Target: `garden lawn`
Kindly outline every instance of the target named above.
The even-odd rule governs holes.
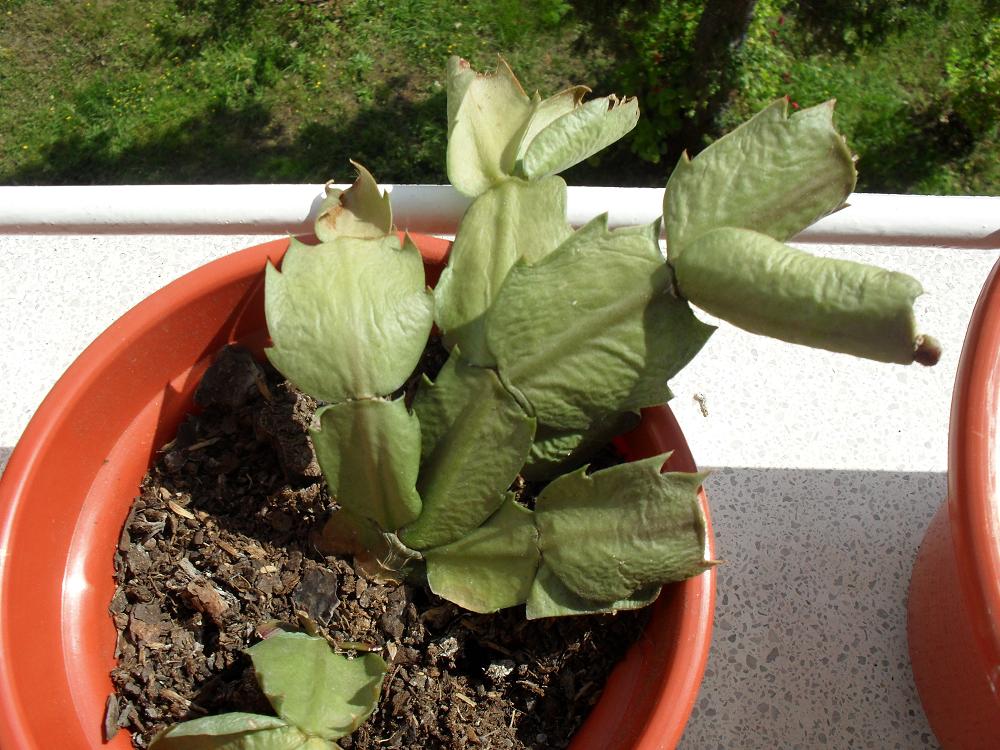
[[[0,0],[0,184],[319,182],[350,179],[349,157],[359,159],[384,183],[443,183],[446,133],[445,61],[450,54],[462,54],[479,69],[492,69],[501,50],[529,89],[552,93],[576,81],[595,81],[595,93],[639,93],[645,124],[597,164],[581,164],[566,175],[569,182],[662,186],[683,145],[675,132],[694,105],[685,71],[702,4],[693,0],[447,0],[91,0]],[[1000,195],[1000,11],[996,0],[811,0],[805,3],[760,0],[747,39],[736,59],[737,79],[716,131],[703,134],[704,143],[779,95],[801,108],[836,97],[838,123],[859,158],[861,191]]]
[[[565,21],[565,4],[519,0],[390,0],[253,2],[249,0],[136,0],[132,2],[57,0],[0,0],[0,184],[319,182],[352,176],[348,158],[359,159],[385,182],[445,183],[445,63],[449,54],[460,53],[482,68],[494,67],[500,49],[533,86],[549,90],[596,77],[608,63],[597,48],[575,46],[581,24]]]

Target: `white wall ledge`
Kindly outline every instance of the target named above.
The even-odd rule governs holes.
[[[321,185],[164,185],[160,186],[0,187],[0,234],[158,234],[269,235],[308,232],[323,193]],[[855,193],[847,206],[813,225],[794,239],[798,242],[837,244],[1000,248],[1000,197],[968,196],[919,196]],[[650,188],[569,187],[567,212],[570,223],[577,227],[600,213],[608,212],[611,227],[650,222],[661,214],[662,189]],[[396,224],[405,230],[452,235],[469,201],[447,185],[383,185],[391,193]]]

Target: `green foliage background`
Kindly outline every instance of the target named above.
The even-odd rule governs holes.
[[[683,129],[698,103],[699,92],[692,91],[692,45],[704,3],[691,0],[49,0],[0,0],[0,184],[178,183],[201,182],[317,182],[350,177],[349,157],[361,159],[382,182],[444,183],[445,110],[444,63],[449,54],[462,54],[480,68],[491,67],[502,50],[527,88],[551,93],[571,83],[586,82],[596,91],[638,94],[644,115],[639,127],[617,150],[566,175],[571,183],[661,186],[683,147],[695,150],[778,95],[804,107],[835,96],[839,123],[860,158],[860,189],[897,192],[1000,194],[1000,4],[995,0],[760,0],[743,46],[734,54],[735,79],[714,127],[693,137]]]

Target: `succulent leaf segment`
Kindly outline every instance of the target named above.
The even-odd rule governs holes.
[[[266,313],[274,345],[267,356],[293,383],[325,402],[311,436],[330,489],[340,506],[325,530],[327,543],[387,575],[422,574],[433,592],[476,612],[524,604],[529,618],[639,607],[654,599],[661,585],[706,571],[706,523],[697,499],[703,475],[660,471],[669,454],[589,473],[585,465],[596,449],[636,423],[638,410],[670,398],[667,382],[700,350],[714,329],[694,316],[689,302],[752,332],[891,362],[927,361],[934,342],[914,333],[912,304],[921,287],[910,277],[854,263],[815,258],[782,243],[844,202],[856,183],[852,156],[832,123],[832,103],[789,115],[782,99],[693,159],[683,157],[667,184],[663,205],[669,257],[659,250],[660,223],[610,230],[605,214],[574,230],[566,221],[566,184],[557,174],[624,136],[638,122],[637,102],[612,96],[585,101],[586,87],[575,86],[547,99],[526,94],[506,63],[483,75],[457,57],[449,61],[447,166],[452,185],[473,199],[458,229],[449,260],[434,291],[426,289],[419,254],[408,237],[395,234],[389,201],[363,167],[350,190],[329,192],[317,222],[318,246],[293,241],[279,271],[267,268]],[[402,387],[416,367],[435,323],[451,356],[433,381],[423,378],[409,404]],[[518,502],[510,490],[516,477],[548,482],[531,510]]]

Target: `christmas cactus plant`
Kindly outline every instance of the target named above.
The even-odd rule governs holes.
[[[792,341],[892,362],[931,361],[937,344],[915,333],[912,306],[921,286],[909,276],[855,263],[813,257],[782,242],[842,205],[856,183],[852,156],[832,123],[832,105],[825,104],[788,116],[782,99],[693,159],[683,158],[668,182],[663,205],[669,259],[659,249],[661,222],[611,231],[603,215],[574,231],[565,221],[566,184],[557,174],[627,134],[639,118],[636,100],[608,97],[584,101],[587,88],[575,86],[547,99],[526,94],[506,64],[483,76],[456,57],[449,64],[447,166],[452,185],[473,199],[457,231],[449,261],[434,292],[426,290],[419,254],[411,242],[395,235],[389,202],[363,167],[353,188],[328,194],[315,228],[321,244],[311,247],[293,241],[280,271],[267,269],[267,307],[272,363],[296,385],[325,402],[312,437],[322,469],[340,508],[329,522],[327,537],[342,548],[400,575],[422,570],[433,592],[478,613],[525,603],[527,618],[609,611],[647,604],[663,585],[705,571],[705,524],[696,498],[701,474],[660,473],[666,455],[590,473],[583,467],[590,453],[636,421],[638,409],[668,400],[667,382],[697,353],[714,329],[695,318],[689,302],[749,330]],[[435,323],[451,356],[433,381],[423,378],[410,405],[401,390],[419,360]],[[528,509],[510,492],[517,476],[549,482]]]
[[[317,246],[292,240],[280,270],[266,268],[266,314],[273,345],[267,357],[292,383],[321,402],[311,437],[330,492],[339,506],[323,530],[326,548],[353,555],[372,575],[424,581],[435,594],[478,613],[524,604],[528,619],[644,607],[656,598],[662,585],[706,571],[706,523],[697,497],[703,474],[661,472],[669,454],[590,472],[586,462],[611,438],[635,425],[641,408],[669,400],[668,381],[697,354],[714,329],[694,316],[691,304],[754,333],[888,362],[933,364],[939,353],[936,342],[914,330],[913,303],[922,287],[906,275],[846,261],[817,258],[783,243],[819,218],[842,206],[855,185],[854,159],[832,124],[832,103],[789,114],[782,99],[693,158],[683,158],[666,184],[662,222],[611,230],[605,214],[574,230],[566,221],[566,184],[557,174],[598,152],[634,128],[640,113],[635,99],[585,98],[589,90],[578,85],[546,99],[527,95],[503,60],[494,73],[480,74],[456,57],[449,62],[447,169],[454,188],[473,199],[457,231],[447,265],[434,291],[427,288],[420,254],[410,239],[396,234],[389,200],[363,166],[349,190],[329,189],[316,222]],[[407,388],[436,326],[449,355],[439,373]],[[531,503],[521,502],[522,480],[546,483]],[[307,731],[277,710],[287,735]],[[312,741],[332,742],[336,735],[305,732]],[[661,227],[667,232],[667,255],[659,247]]]

